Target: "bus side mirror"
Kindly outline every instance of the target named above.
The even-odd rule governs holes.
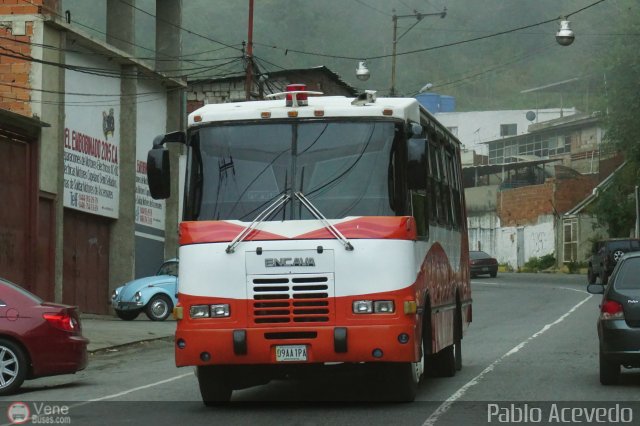
[[[169,151],[163,147],[155,147],[148,152],[147,163],[147,177],[149,188],[152,198],[157,199],[167,199],[170,195],[170,170]]]
[[[157,199],[166,199],[170,197],[170,184],[171,180],[169,152],[163,145],[166,143],[177,143],[186,144],[186,133],[182,131],[176,131],[156,136],[153,141],[153,148],[148,152],[147,161],[147,180],[152,198]]]
[[[407,180],[408,189],[415,190],[425,189],[427,176],[426,151],[427,143],[426,139],[415,138],[407,140],[407,170],[408,182]]]

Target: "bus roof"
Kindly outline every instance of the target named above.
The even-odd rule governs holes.
[[[189,126],[206,124],[212,122],[291,118],[290,112],[297,111],[297,118],[340,117],[391,117],[399,119],[420,122],[420,107],[418,101],[414,98],[378,98],[373,102],[360,105],[352,105],[353,98],[341,96],[308,96],[308,106],[287,107],[285,99],[214,104],[208,104],[189,114],[188,121]]]

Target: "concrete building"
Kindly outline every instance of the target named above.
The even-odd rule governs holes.
[[[0,194],[13,208],[0,210],[0,275],[49,300],[80,306],[83,312],[108,313],[111,289],[135,277],[152,274],[166,256],[175,256],[177,243],[177,195],[165,203],[150,199],[146,182],[146,154],[155,135],[183,127],[184,107],[182,91],[186,83],[165,74],[161,70],[177,68],[180,44],[181,1],[156,0],[156,44],[158,57],[176,58],[176,62],[139,60],[133,55],[135,27],[134,11],[130,5],[114,0],[96,6],[96,16],[104,16],[106,31],[100,38],[66,16],[59,0],[5,0],[0,5],[0,35],[3,47],[0,53]],[[173,193],[178,194],[176,181]]]
[[[619,154],[603,150],[601,119],[597,116],[578,114],[530,126],[527,134],[487,141],[489,164],[463,167],[463,176],[468,215],[470,247],[490,252],[502,263],[508,264],[515,269],[522,267],[530,258],[553,254],[559,264],[583,261],[585,251],[578,248],[577,228],[571,230],[571,223],[577,223],[574,216],[562,218],[564,214],[571,212],[587,198],[591,196],[593,189],[616,169],[623,161]],[[599,231],[594,228],[588,229],[586,218],[580,231],[580,241],[586,241]]]

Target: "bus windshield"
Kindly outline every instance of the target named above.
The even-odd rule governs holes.
[[[206,127],[197,130],[192,139],[191,191],[190,196],[198,208],[191,212],[191,220],[237,220],[250,221],[282,194],[291,194],[291,199],[266,220],[314,219],[292,194],[300,190],[329,220],[351,216],[383,216],[394,215],[389,202],[389,168],[396,127],[393,121],[336,121],[314,120],[293,122],[230,124]]]

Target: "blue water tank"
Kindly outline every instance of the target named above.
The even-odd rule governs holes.
[[[455,97],[446,95],[441,95],[440,98],[440,105],[439,112],[454,112],[455,110],[456,103],[455,101]]]
[[[440,106],[440,95],[435,93],[424,93],[416,95],[416,98],[420,104],[424,106],[427,110],[433,114],[439,112]]]

